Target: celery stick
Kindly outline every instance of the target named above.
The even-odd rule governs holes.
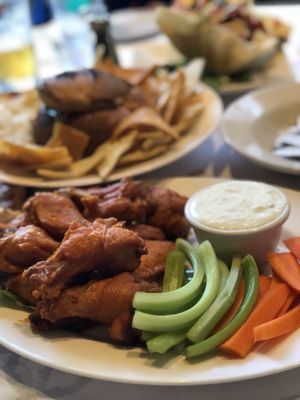
[[[218,264],[220,277],[219,290],[218,289],[217,295],[219,295],[223,289],[225,285],[229,274],[229,270],[225,262],[220,259],[218,259]]]
[[[241,263],[241,258],[238,256],[234,256],[233,259],[232,264],[228,278],[224,287],[220,294],[216,298],[212,305],[203,313],[194,325],[190,329],[187,333],[187,338],[195,343],[199,342],[205,339],[211,331],[221,319],[231,306],[233,303],[236,297],[241,276],[242,272]]]
[[[156,293],[136,292],[133,301],[133,307],[141,311],[152,313],[170,313],[175,312],[180,308],[190,303],[197,295],[202,282],[204,278],[204,273],[197,252],[189,243],[182,239],[178,239],[176,242],[176,249],[184,253],[193,266],[194,272],[193,278],[185,285],[177,289],[168,292]]]
[[[177,250],[175,250],[170,252],[167,258],[164,274],[163,280],[162,291],[166,292],[180,288],[183,285],[185,272],[185,254]]]
[[[132,325],[135,328],[142,330],[147,330],[155,332],[172,332],[189,328],[199,317],[202,314],[207,310],[214,300],[217,294],[219,287],[219,282],[220,278],[217,259],[214,251],[208,240],[199,245],[196,251],[200,258],[203,264],[206,276],[206,285],[203,294],[194,306],[184,311],[175,314],[159,315],[154,315],[137,310],[134,315]],[[173,292],[168,292],[166,293],[162,293],[163,296]]]
[[[187,347],[185,351],[186,358],[190,358],[204,354],[214,349],[235,333],[246,320],[251,312],[256,302],[259,284],[259,274],[257,266],[252,256],[248,255],[242,259],[242,263],[246,284],[246,293],[240,309],[230,322],[221,330],[214,335],[198,343]]]
[[[154,353],[159,353],[163,354],[171,348],[185,340],[186,331],[178,331],[180,332],[164,333],[154,337],[146,342],[149,352]]]

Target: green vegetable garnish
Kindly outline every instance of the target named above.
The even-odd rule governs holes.
[[[233,303],[236,297],[240,280],[242,273],[241,263],[241,259],[239,256],[235,256],[233,259],[231,268],[225,285],[223,289],[209,308],[200,317],[197,321],[187,333],[187,338],[193,342],[196,343],[205,339],[229,309]]]
[[[20,309],[28,311],[33,311],[34,307],[30,305],[19,296],[6,289],[0,289],[0,305],[5,305],[6,307],[10,307],[18,309]]]
[[[219,288],[217,295],[219,295],[223,289],[225,285],[229,274],[229,270],[226,264],[226,263],[219,259],[218,260],[218,265],[220,277]]]
[[[154,337],[147,341],[147,347],[150,353],[158,353],[162,354],[169,350],[171,348],[179,344],[185,340],[186,335],[186,331],[184,329],[184,331],[165,333],[160,334]]]
[[[139,310],[135,312],[134,325],[137,321],[138,325],[141,317],[149,314],[142,313],[139,311],[143,311],[151,313],[171,313],[175,312],[179,309],[188,304],[196,297],[199,292],[199,289],[204,278],[204,273],[200,263],[199,256],[193,247],[189,243],[179,238],[176,242],[176,250],[179,252],[183,252],[193,266],[194,274],[191,280],[184,286],[168,292],[156,293],[137,292],[134,297],[133,302],[133,307]],[[150,329],[132,325],[137,328],[144,330],[151,330],[151,323],[150,325]],[[174,254],[177,258],[178,253]]]
[[[170,252],[167,258],[164,274],[163,280],[162,291],[167,292],[177,289],[183,286],[185,274],[185,254],[177,250],[173,250],[175,251]]]
[[[206,278],[206,285],[203,294],[196,303],[190,308],[184,311],[175,314],[157,315],[147,313],[137,310],[134,315],[132,326],[138,329],[155,332],[172,332],[186,329],[193,325],[197,318],[207,310],[214,300],[218,292],[220,279],[219,273],[218,262],[214,251],[210,243],[206,241],[199,245],[195,253],[193,248],[185,241],[181,239],[176,242],[176,246],[178,250],[185,251],[187,256],[191,259],[191,253],[193,256],[191,260],[196,272],[200,267],[201,263],[204,267]],[[168,293],[160,293],[161,296],[165,296],[169,294],[173,294],[187,287],[192,282],[191,280],[188,284],[181,288]],[[180,301],[175,306],[181,306]],[[198,285],[198,294],[200,289]],[[136,302],[134,306],[137,306]]]
[[[204,354],[214,349],[229,338],[245,321],[251,312],[256,302],[259,285],[259,274],[257,266],[252,256],[248,255],[242,259],[242,263],[246,284],[246,293],[244,299],[240,308],[231,321],[222,329],[214,335],[196,344],[187,347],[185,351],[186,358],[190,358]]]

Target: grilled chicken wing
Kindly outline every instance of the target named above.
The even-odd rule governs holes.
[[[39,96],[46,106],[64,113],[68,113],[83,112],[108,107],[112,107],[118,105],[123,101],[132,86],[127,82],[106,72],[89,69],[72,72],[66,72],[49,79],[44,80],[38,87]]]

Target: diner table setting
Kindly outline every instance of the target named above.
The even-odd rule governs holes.
[[[300,400],[300,304],[300,2],[235,0],[181,0],[156,2],[84,0],[0,0],[0,400],[152,399],[177,400],[251,400],[255,399]],[[152,272],[149,266],[156,256],[158,260]]]

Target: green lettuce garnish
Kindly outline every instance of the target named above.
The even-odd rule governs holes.
[[[6,289],[0,289],[0,306],[9,307],[11,308],[24,310],[30,312],[34,310],[34,306],[30,305],[19,296]]]

